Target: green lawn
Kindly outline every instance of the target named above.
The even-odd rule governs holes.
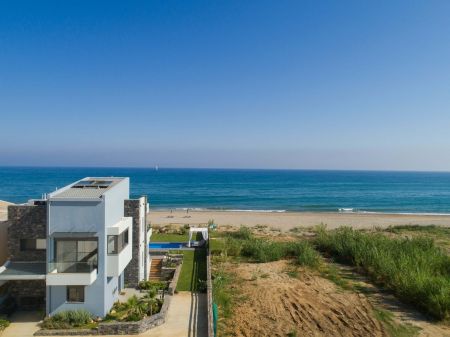
[[[183,251],[183,255],[184,255],[182,268],[177,285],[177,291],[204,291],[205,287],[205,283],[207,274],[206,261],[206,249],[197,249],[193,251]]]
[[[169,234],[153,233],[150,239],[151,242],[187,242],[189,238],[189,234],[182,234],[184,235],[178,234]]]

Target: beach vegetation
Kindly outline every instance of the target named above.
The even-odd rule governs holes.
[[[402,324],[396,321],[392,312],[383,309],[377,308],[373,308],[374,315],[376,319],[380,322],[387,331],[391,337],[414,337],[419,335],[420,328],[414,326],[408,323]]]
[[[255,237],[249,228],[245,227],[241,227],[238,231],[228,232],[223,245],[215,244],[214,250],[212,251],[214,255],[222,254],[228,257],[243,257],[253,262],[262,263],[280,260],[288,258],[294,260],[299,265],[315,268],[319,266],[321,260],[320,255],[308,241],[302,240],[288,242],[280,241],[275,241],[265,238]]]
[[[447,321],[450,317],[450,257],[441,249],[435,245],[432,239],[424,237],[402,238],[392,238],[380,233],[366,233],[346,227],[331,231],[319,230],[315,243],[319,249],[334,258],[338,261],[356,266],[358,270],[366,274],[376,283],[392,291],[399,299],[416,307],[423,312],[436,319]]]

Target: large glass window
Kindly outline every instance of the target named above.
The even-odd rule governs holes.
[[[118,235],[108,235],[107,242],[107,251],[109,255],[114,254],[118,254],[128,245],[129,241],[129,229],[127,229]]]
[[[62,239],[59,238],[55,240],[55,257],[54,261],[56,269],[60,272],[90,272],[92,269],[97,268],[98,258],[98,243],[96,238],[82,239],[70,239],[66,238]]]
[[[75,302],[77,303],[84,302],[84,286],[67,286],[67,291],[66,298],[67,302]]]

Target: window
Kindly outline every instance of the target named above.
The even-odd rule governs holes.
[[[47,249],[46,248],[46,240],[44,239],[21,239],[20,242],[20,250],[23,251],[43,250]]]
[[[91,272],[92,270],[97,268],[98,243],[96,238],[77,239],[57,238],[55,241],[55,249],[54,262],[59,272],[71,272],[75,273],[80,272]]]
[[[109,255],[118,254],[128,245],[129,241],[129,229],[127,229],[118,235],[108,235],[107,242],[107,252]]]
[[[67,302],[75,302],[77,303],[84,302],[84,286],[67,286],[67,299],[66,297]]]

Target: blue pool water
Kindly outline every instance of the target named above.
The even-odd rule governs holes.
[[[165,169],[123,168],[64,168],[22,167],[0,167],[0,199],[17,203],[25,202],[30,198],[39,198],[43,194],[87,176],[123,176],[130,177],[131,196],[135,197],[145,194],[149,196],[151,208],[188,208],[249,211],[256,210],[281,212],[286,211],[302,211],[335,212],[341,209],[360,212],[417,213],[450,213],[450,173],[412,172],[338,171],[292,170]]]
[[[149,249],[177,249],[184,248],[188,245],[186,243],[176,242],[151,242],[153,243],[149,243]]]

